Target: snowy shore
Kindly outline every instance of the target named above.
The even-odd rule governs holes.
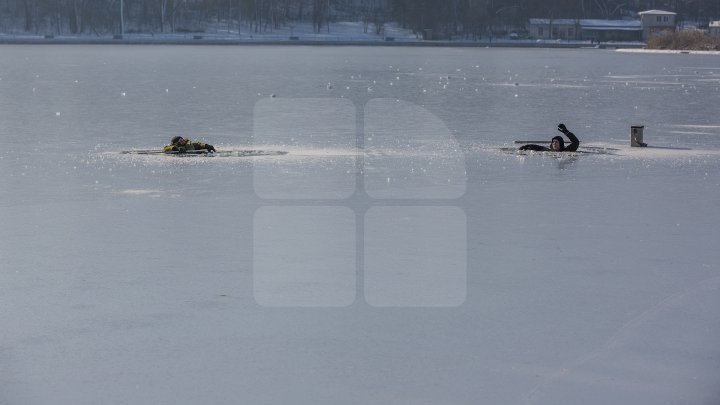
[[[134,36],[126,35],[121,38],[105,37],[69,36],[62,36],[49,38],[37,36],[12,36],[0,35],[0,44],[7,44],[30,45],[35,44],[50,45],[54,44],[63,45],[75,44],[80,45],[90,45],[94,44],[103,45],[282,45],[345,46],[402,46],[425,47],[479,47],[554,48],[599,48],[636,49],[644,47],[643,43],[613,43],[594,45],[586,41],[517,40],[507,40],[501,39],[474,41],[465,40],[447,41],[431,41],[388,38],[381,39],[335,38],[334,39],[303,37],[288,38],[284,39],[278,38],[267,39],[263,38],[224,38],[200,35],[170,36]]]
[[[401,46],[424,47],[474,47],[553,48],[590,48],[589,44],[573,42],[565,42],[493,41],[436,41],[356,40],[352,39],[342,40],[291,39],[283,40],[255,40],[200,38],[132,38],[125,37],[121,39],[77,37],[40,38],[24,37],[0,37],[0,44],[31,45],[35,44],[48,45],[91,45],[95,44],[100,45],[290,45],[313,46]],[[612,44],[608,45],[592,46],[592,48],[604,49],[623,48],[627,47],[638,48],[642,46],[641,44]]]
[[[361,22],[339,22],[331,25],[329,32],[324,29],[320,32],[315,32],[308,24],[281,28],[264,32],[255,32],[246,26],[229,28],[225,25],[209,27],[202,32],[188,33],[127,33],[123,35],[71,35],[12,33],[0,33],[0,44],[81,44],[170,45],[308,45],[357,46],[410,46],[433,47],[519,47],[542,48],[642,48],[645,44],[641,42],[610,42],[598,44],[587,41],[578,41],[538,39],[512,39],[508,37],[484,37],[477,39],[456,38],[451,40],[424,40],[418,35],[395,24],[389,24],[378,34],[372,27],[366,32]]]
[[[623,52],[641,53],[654,54],[683,54],[706,55],[720,55],[720,51],[711,51],[689,50],[673,50],[665,49],[667,50],[651,49],[618,49],[618,51]]]

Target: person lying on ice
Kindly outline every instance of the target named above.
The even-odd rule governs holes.
[[[209,144],[198,142],[193,142],[180,136],[172,137],[171,144],[165,146],[163,149],[164,152],[174,152],[185,153],[189,151],[200,151],[215,152],[214,146]]]
[[[562,123],[558,125],[558,130],[570,139],[571,142],[566,148],[564,140],[561,136],[556,136],[551,139],[550,148],[534,144],[528,144],[518,148],[521,150],[542,151],[573,152],[577,150],[580,143],[577,137],[565,127]]]

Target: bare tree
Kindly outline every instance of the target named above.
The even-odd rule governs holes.
[[[622,9],[626,4],[624,1],[614,0],[593,0],[595,4],[600,12],[602,17],[606,19],[609,19],[616,15],[616,13]]]
[[[37,15],[37,4],[35,0],[23,0],[23,5],[25,20],[25,31],[28,32],[32,31],[33,29],[36,13]]]
[[[82,19],[84,14],[85,0],[67,0],[67,6],[70,32],[74,34],[81,33],[83,30],[83,23]]]
[[[165,32],[165,28],[169,23],[171,32],[175,32],[176,16],[178,10],[182,7],[186,5],[186,0],[157,0],[159,8],[160,28],[160,32]]]
[[[314,32],[318,33],[321,31],[323,24],[328,24],[328,33],[329,31],[329,20],[328,16],[329,10],[329,0],[312,0],[312,18],[313,28]]]

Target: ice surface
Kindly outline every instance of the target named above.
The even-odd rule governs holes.
[[[440,404],[717,403],[720,388],[720,293],[720,122],[716,113],[720,73],[715,56],[616,53],[600,50],[541,50],[267,47],[241,48],[166,47],[0,46],[0,191],[0,404],[182,403]],[[121,155],[120,150],[158,148],[177,134],[211,142],[219,149],[257,148],[290,152],[283,156],[225,158]],[[568,156],[519,155],[501,150],[519,139],[549,139],[562,121],[589,147],[605,148],[611,153]],[[629,148],[629,127],[644,124],[647,148]]]

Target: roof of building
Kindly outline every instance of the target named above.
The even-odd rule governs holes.
[[[604,20],[587,19],[579,21],[583,28],[597,28],[620,29],[641,29],[642,27],[641,21],[637,20]]]
[[[580,20],[574,19],[554,19],[534,18],[530,18],[529,23],[533,25],[573,25],[577,24]]]
[[[573,19],[538,19],[534,18],[529,20],[529,24],[534,25],[558,25],[572,26],[579,25],[579,28],[591,30],[624,30],[628,31],[637,30],[642,30],[642,26],[640,20],[615,20]]]
[[[583,25],[582,30],[595,31],[642,31],[642,27],[584,27]]]
[[[647,15],[645,14],[652,15],[676,15],[676,13],[662,10],[646,10],[648,11],[644,11],[637,13],[640,15]]]

